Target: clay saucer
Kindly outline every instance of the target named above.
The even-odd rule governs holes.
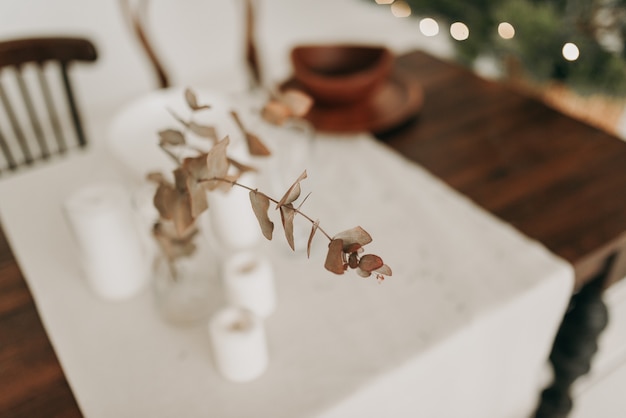
[[[349,105],[333,105],[315,104],[306,117],[318,131],[329,133],[356,133],[361,132],[382,133],[400,125],[419,113],[423,103],[423,90],[418,80],[409,73],[394,69],[391,75],[381,87],[364,100]],[[281,90],[294,88],[306,91],[295,79],[291,78],[280,86]]]

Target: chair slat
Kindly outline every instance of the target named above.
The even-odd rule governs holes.
[[[67,151],[67,145],[62,130],[58,113],[54,102],[53,101],[49,84],[44,74],[41,63],[37,67],[37,75],[41,91],[44,98],[53,133],[57,142],[59,154]]]
[[[2,132],[0,130],[0,149],[2,149],[3,154],[6,161],[7,161],[8,167],[11,171],[16,169],[18,165],[14,157]]]
[[[50,152],[46,143],[43,131],[42,126],[37,115],[33,104],[33,100],[30,92],[25,82],[21,71],[16,71],[16,78],[20,92],[30,120],[36,140],[40,150],[40,158],[46,159],[50,157]]]
[[[34,160],[30,150],[24,133],[20,125],[12,105],[11,104],[4,88],[0,82],[0,101],[3,105],[8,119],[11,125],[14,134],[23,155],[25,164],[32,164]]]
[[[73,91],[68,73],[68,63],[61,63],[61,72],[64,86],[71,114],[79,144],[83,148],[86,144],[86,139],[83,128],[78,109],[76,103]]]

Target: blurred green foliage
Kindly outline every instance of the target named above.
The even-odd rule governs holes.
[[[514,59],[529,77],[538,82],[558,80],[582,93],[600,93],[617,96],[626,96],[626,56],[623,44],[626,37],[626,0],[473,0],[404,0],[411,6],[413,18],[434,17],[443,27],[459,20],[469,27],[470,37],[463,41],[455,41],[458,59],[468,66],[479,56],[493,56],[499,63]],[[562,52],[563,45],[568,42],[575,43],[581,53],[575,62],[564,59]],[[503,39],[498,34],[497,29],[499,22],[509,22],[515,29],[515,36],[511,39]]]

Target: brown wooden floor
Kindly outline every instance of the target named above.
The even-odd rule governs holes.
[[[71,391],[36,310],[33,299],[7,243],[3,232],[0,228],[0,417],[14,417],[34,418],[41,417],[78,417],[82,416]]]

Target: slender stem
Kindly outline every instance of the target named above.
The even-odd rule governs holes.
[[[236,182],[238,181],[229,180],[225,178],[214,177],[209,179],[202,179],[198,181],[200,183],[212,181],[218,181],[230,184],[233,186],[237,186],[239,187],[255,193],[260,193],[267,197],[270,201],[277,205],[281,202],[261,192],[246,185]],[[312,224],[317,222],[303,212],[298,208],[293,207],[292,210],[294,210],[296,214],[299,214]],[[318,223],[317,228],[323,235],[327,237],[329,241],[332,241],[332,238]]]
[[[178,165],[180,165],[181,161],[180,160],[172,151],[167,148],[162,144],[159,144],[160,148]]]
[[[248,133],[246,128],[245,127],[238,114],[235,110],[231,110],[230,113],[234,120],[237,126],[240,130],[242,134],[246,135]]]

